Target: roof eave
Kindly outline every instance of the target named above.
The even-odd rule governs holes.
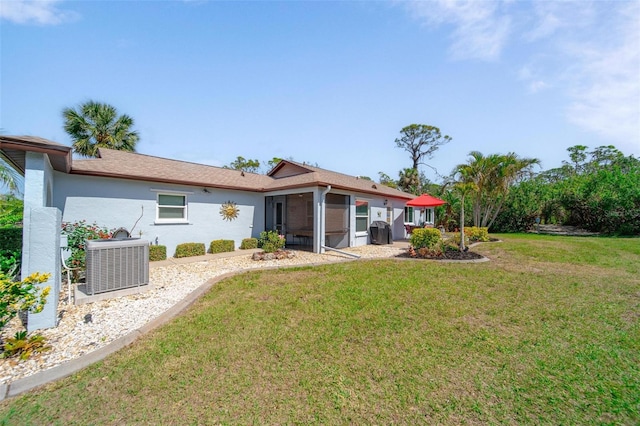
[[[72,148],[67,146],[61,145],[44,140],[40,141],[32,139],[28,137],[4,136],[0,136],[0,150],[7,151],[35,152],[49,155],[52,165],[55,170],[67,173],[71,170],[72,156]],[[24,175],[26,165],[18,163],[14,161],[10,161],[12,165]]]

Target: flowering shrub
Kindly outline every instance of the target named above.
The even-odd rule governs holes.
[[[434,249],[440,243],[441,239],[441,233],[438,229],[432,228],[417,228],[412,231],[410,238],[410,244],[416,249],[426,248],[429,249]]]
[[[489,228],[480,228],[476,226],[464,226],[464,239],[465,245],[469,245],[470,243],[485,242],[489,241],[489,232],[486,230]],[[460,233],[456,233],[453,237],[453,242],[460,246]]]
[[[276,251],[285,247],[286,240],[284,235],[280,235],[277,231],[263,231],[260,235],[259,243],[262,249],[265,253],[272,253]]]
[[[75,268],[85,268],[85,241],[96,239],[109,239],[115,230],[110,230],[105,227],[101,227],[96,224],[88,225],[85,220],[75,222],[63,222],[62,227],[62,235],[67,235],[67,246],[71,253],[67,261],[67,266]]]
[[[464,230],[465,234],[471,242],[486,242],[490,241],[487,227],[477,227],[465,227]]]
[[[22,281],[14,281],[5,274],[0,272],[0,329],[4,327],[9,321],[17,315],[19,311],[28,311],[34,313],[41,312],[46,302],[46,299],[50,291],[50,286],[40,289],[35,285],[46,282],[49,278],[50,274],[33,273]]]

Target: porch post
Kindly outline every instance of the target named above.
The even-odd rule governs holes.
[[[26,152],[25,165],[25,183],[24,202],[22,263],[21,276],[24,278],[35,272],[52,274],[50,278],[46,283],[38,284],[39,289],[50,286],[51,290],[48,296],[43,311],[37,314],[28,314],[27,331],[53,327],[57,326],[57,311],[61,279],[60,250],[61,213],[59,209],[50,206],[52,202],[53,172],[47,155],[42,153]]]
[[[314,204],[316,207],[314,217],[314,253],[324,253],[325,240],[326,230],[325,209],[326,211],[325,200],[326,195],[331,189],[331,185],[328,185],[323,191],[319,188],[314,191]]]
[[[60,241],[61,213],[59,209],[51,207],[31,208],[25,208],[24,217],[22,271],[22,279],[35,272],[52,274],[48,281],[37,286],[41,289],[49,286],[51,289],[42,312],[35,314],[28,313],[27,330],[30,332],[34,330],[49,328],[57,326],[57,310],[59,298],[61,270],[60,259]]]

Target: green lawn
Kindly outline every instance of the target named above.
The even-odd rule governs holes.
[[[472,264],[440,263],[422,260],[366,260],[325,266],[247,273],[219,283],[183,316],[105,360],[66,379],[0,404],[0,421],[9,424],[309,424],[640,424],[640,239],[577,238],[530,235],[501,235],[502,242],[484,244],[473,249],[491,258],[491,262]]]

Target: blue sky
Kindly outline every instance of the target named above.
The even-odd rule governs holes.
[[[539,157],[543,169],[555,168],[568,158],[566,148],[578,144],[594,147],[613,144],[625,154],[640,156],[640,1],[569,2],[485,1],[460,2],[446,1],[256,1],[252,2],[184,1],[1,1],[0,6],[1,65],[0,124],[3,134],[39,136],[70,145],[71,141],[63,129],[62,108],[76,106],[89,99],[108,103],[134,118],[140,136],[139,153],[222,166],[241,156],[266,162],[275,156],[309,162],[331,170],[378,179],[378,171],[396,178],[399,170],[412,164],[407,153],[394,146],[402,128],[413,123],[435,125],[454,140],[439,150],[429,162],[440,174],[448,174],[456,164],[464,163],[473,149],[486,154],[514,152],[522,157]],[[423,170],[431,180],[439,180],[427,166]]]

